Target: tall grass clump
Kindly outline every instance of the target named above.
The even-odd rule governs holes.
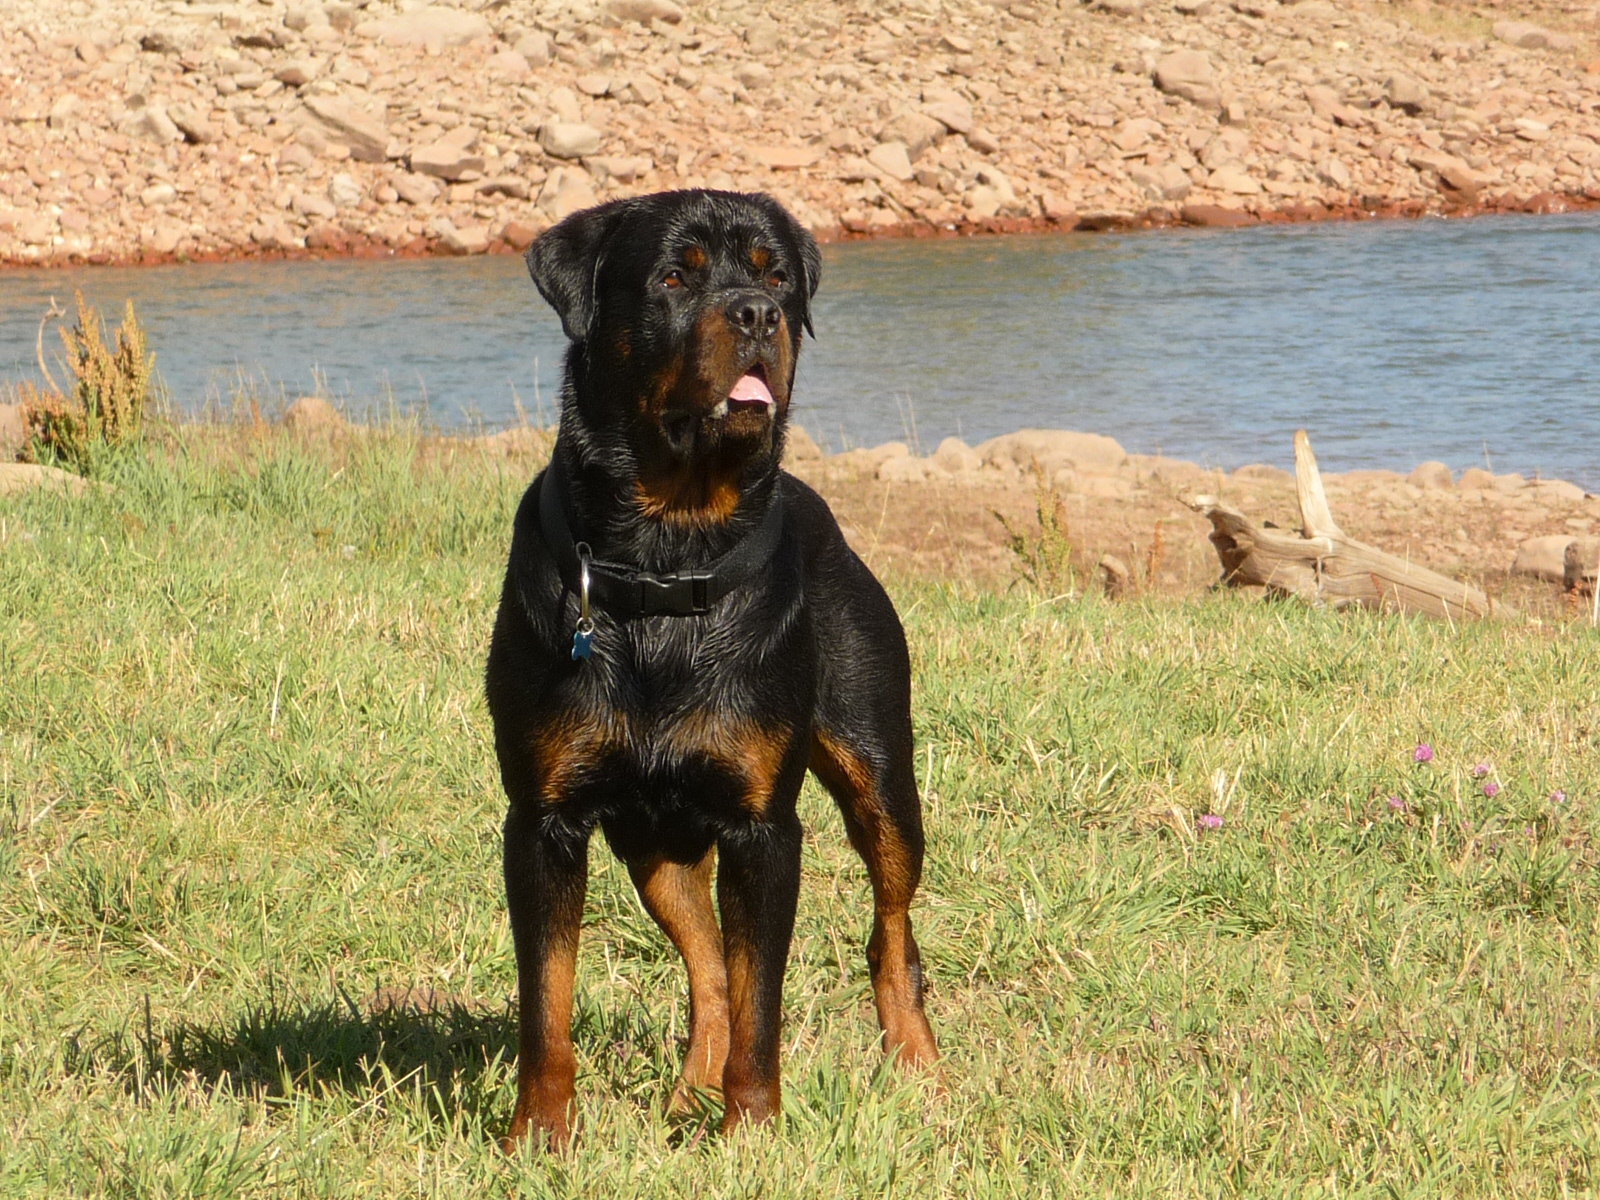
[[[66,354],[61,363],[69,375],[69,386],[63,391],[44,362],[41,322],[39,360],[46,387],[25,382],[18,388],[28,437],[23,455],[29,460],[62,467],[82,475],[94,475],[108,454],[138,439],[150,394],[155,355],[149,351],[145,332],[129,300],[112,345],[106,345],[100,313],[86,303],[81,293],[75,293],[76,324],[59,330]]]

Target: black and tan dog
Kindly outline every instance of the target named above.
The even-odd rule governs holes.
[[[901,626],[886,593],[846,543],[821,497],[779,468],[796,361],[821,265],[815,242],[768,196],[687,190],[613,202],[573,215],[537,239],[526,257],[532,276],[571,338],[554,460],[529,489],[519,509],[486,678],[508,811],[503,863],[520,980],[518,1097],[508,1142],[540,1130],[555,1144],[571,1135],[575,1063],[570,1034],[574,972],[591,831],[598,825],[629,871],[645,907],[685,958],[690,984],[690,1041],[673,1108],[692,1105],[695,1089],[722,1089],[725,1130],[778,1112],[780,991],[796,910],[802,844],[795,800],[808,767],[830,791],[870,875],[875,907],[868,961],[887,1051],[912,1064],[932,1063],[938,1052],[922,1006],[922,972],[908,914],[923,862],[923,835],[913,765],[908,654]],[[710,898],[714,859],[721,929]]]

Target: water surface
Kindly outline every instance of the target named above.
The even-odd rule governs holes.
[[[1600,273],[1600,213],[1088,236],[1063,235],[829,246],[815,315],[818,337],[803,350],[794,416],[831,448],[907,438],[928,449],[949,433],[974,441],[1028,425],[1107,432],[1133,451],[1164,452],[1230,468],[1251,461],[1290,462],[1292,430],[1308,427],[1325,468],[1409,467],[1425,459],[1568,478],[1600,490],[1600,333],[1594,304]],[[161,374],[181,407],[227,402],[239,377],[280,401],[319,387],[356,413],[393,404],[448,427],[510,424],[521,405],[532,420],[552,414],[563,336],[515,257],[84,269],[0,272],[0,379],[32,374],[36,320],[52,294],[68,305],[74,286],[109,311],[131,296],[149,327]]]

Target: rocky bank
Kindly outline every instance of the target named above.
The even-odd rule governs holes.
[[[823,236],[1163,223],[1234,224],[1260,219],[1507,208],[1547,210],[1600,201],[1600,10],[1590,4],[1452,5],[1325,0],[895,0],[785,4],[770,0],[497,0],[423,4],[410,0],[9,0],[0,13],[0,262],[122,261],[314,253],[471,253],[522,245],[565,213],[609,197],[688,185],[770,190]]]

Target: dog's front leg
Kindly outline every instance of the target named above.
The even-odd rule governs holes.
[[[518,967],[519,1007],[518,1095],[506,1146],[508,1150],[529,1133],[543,1131],[551,1147],[563,1146],[571,1137],[574,1103],[575,1059],[571,1038],[574,973],[587,875],[587,833],[542,818],[543,814],[514,803],[505,824],[504,865],[509,911]]]
[[[770,1120],[780,1107],[779,1058],[782,983],[795,917],[800,878],[801,826],[790,801],[783,815],[755,820],[719,840],[718,898],[723,922],[723,937],[730,1010],[729,1053],[722,1081],[726,1108],[721,1128],[726,1133],[744,1123]]]

